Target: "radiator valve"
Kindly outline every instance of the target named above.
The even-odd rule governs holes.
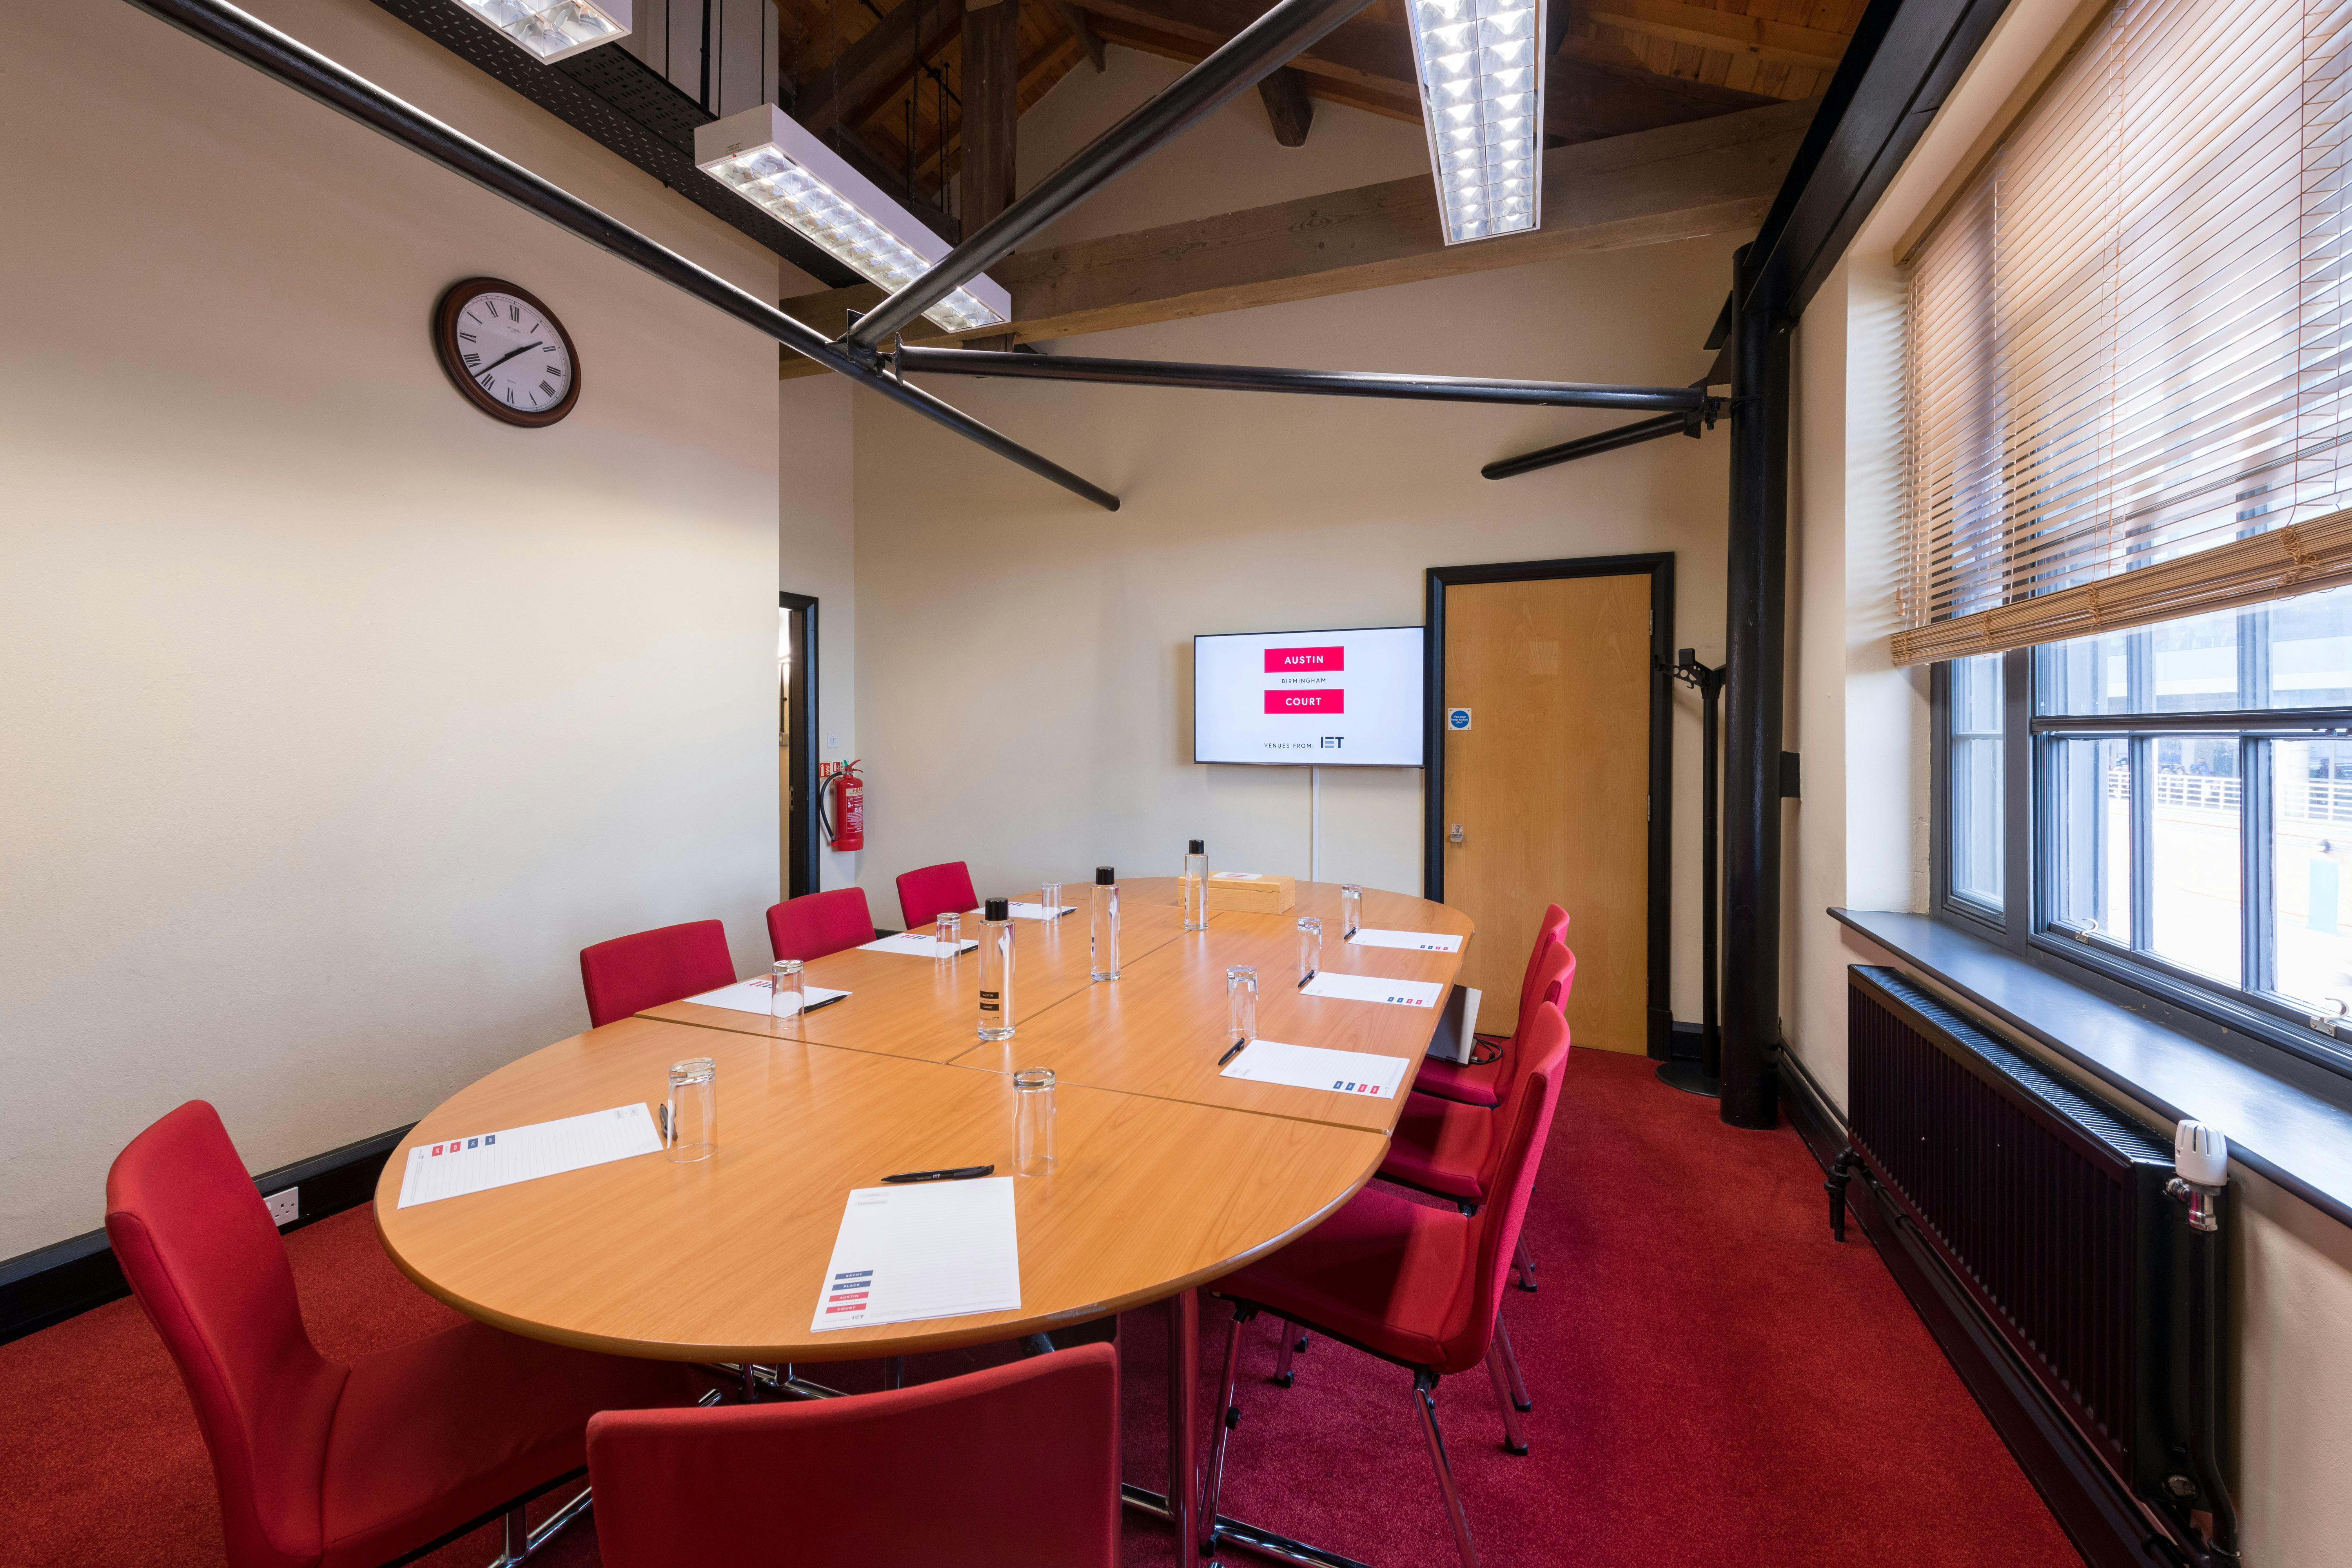
[[[2218,1229],[2216,1201],[2228,1178],[2229,1151],[2226,1138],[2215,1130],[2194,1121],[2183,1121],[2178,1125],[2175,1147],[2176,1176],[2167,1184],[2167,1194],[2187,1205],[2190,1226],[2208,1233]]]

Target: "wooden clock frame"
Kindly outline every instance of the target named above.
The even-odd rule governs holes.
[[[479,411],[510,425],[532,429],[551,426],[570,414],[577,401],[582,379],[580,356],[573,340],[560,318],[532,293],[509,281],[488,277],[472,277],[453,283],[437,300],[432,318],[431,335],[436,356],[455,387]],[[561,398],[548,409],[535,412],[517,409],[489,395],[465,368],[457,340],[457,323],[463,307],[483,293],[504,292],[538,310],[562,339],[572,366],[569,384]]]

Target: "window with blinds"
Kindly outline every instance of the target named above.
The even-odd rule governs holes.
[[[2090,31],[1910,259],[1905,466],[1911,542],[1895,653],[1903,663],[1949,658],[2249,602],[2352,578],[2352,522],[2214,556],[2234,565],[2226,600],[2200,599],[2202,552],[2352,506],[2352,420],[2346,346],[2352,321],[2352,258],[2347,257],[2347,109],[2352,107],[2352,0],[2124,0]]]

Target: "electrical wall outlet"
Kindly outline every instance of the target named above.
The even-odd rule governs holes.
[[[266,1197],[265,1201],[275,1225],[281,1228],[296,1221],[299,1217],[299,1186],[288,1188]]]

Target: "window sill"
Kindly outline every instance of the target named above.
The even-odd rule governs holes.
[[[2233,1156],[2343,1224],[2352,1225],[2352,1110],[2098,994],[1957,925],[1925,914],[1832,909],[1827,913],[1984,1012],[2039,1042],[2088,1075],[2171,1119],[2194,1119],[2216,1127],[2229,1138]]]

